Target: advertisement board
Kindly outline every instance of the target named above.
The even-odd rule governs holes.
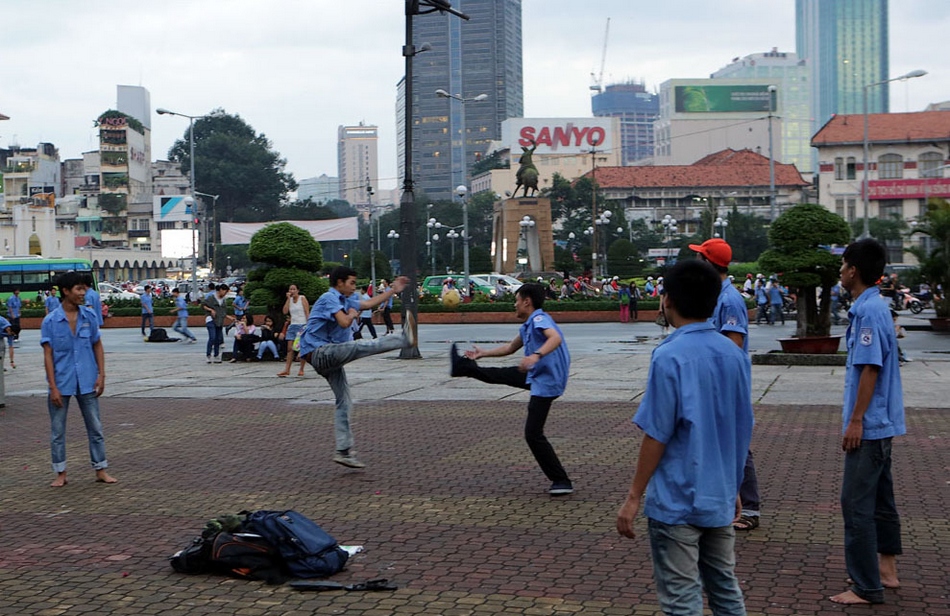
[[[703,113],[766,112],[770,111],[770,94],[767,85],[676,85],[674,89],[675,113]]]
[[[600,151],[611,151],[619,141],[615,133],[619,128],[619,124],[615,118],[603,118],[511,118],[502,122],[502,142],[511,149],[512,155],[520,154],[523,147],[528,148],[532,147],[532,142],[537,145],[536,155],[589,153],[593,149]]]
[[[197,231],[193,232],[189,229],[164,229],[160,231],[161,235],[161,250],[162,258],[169,258],[173,259],[190,258],[193,254],[193,248],[200,245],[200,239]]]
[[[153,219],[159,222],[174,222],[176,221],[189,222],[193,219],[193,213],[194,207],[187,207],[185,200],[188,195],[176,195],[172,196],[153,196]]]
[[[868,182],[869,188],[869,200],[876,200],[927,199],[931,197],[945,198],[950,197],[950,178],[921,178],[917,179],[881,180],[872,180]]]

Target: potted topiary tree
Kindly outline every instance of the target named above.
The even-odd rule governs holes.
[[[911,234],[921,233],[929,236],[932,240],[931,250],[927,251],[918,246],[907,250],[916,256],[920,264],[920,272],[924,280],[928,281],[934,293],[935,318],[930,320],[932,328],[936,331],[950,331],[950,301],[946,296],[948,284],[950,280],[950,202],[944,199],[930,199],[927,206],[927,211],[916,221],[910,224],[913,228]]]
[[[248,281],[245,292],[252,306],[267,306],[268,312],[277,317],[286,298],[285,294],[290,284],[295,284],[301,293],[312,303],[330,287],[328,281],[319,274],[323,262],[321,245],[306,231],[286,221],[265,226],[251,238],[247,256],[258,265],[248,273]]]
[[[842,336],[831,336],[831,288],[839,278],[841,258],[833,254],[830,247],[845,245],[851,240],[851,232],[846,220],[817,204],[800,204],[789,209],[774,221],[769,230],[769,249],[760,256],[759,263],[764,270],[782,274],[782,283],[797,289],[797,326],[795,338],[780,339],[784,351],[796,353],[836,353]],[[821,290],[820,303],[817,292]]]

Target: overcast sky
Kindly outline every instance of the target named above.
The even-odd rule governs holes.
[[[150,90],[152,105],[196,116],[219,107],[243,117],[255,130],[271,139],[297,180],[322,174],[336,175],[336,127],[361,122],[379,125],[380,187],[396,187],[395,85],[403,74],[404,3],[400,0],[165,0],[156,3],[137,0],[32,0],[3,3],[0,37],[0,111],[12,120],[0,123],[0,148],[15,144],[30,148],[42,141],[55,143],[64,159],[98,147],[94,118],[115,105],[116,84],[141,85]],[[590,117],[591,72],[599,70],[606,19],[611,18],[605,75],[607,83],[632,78],[643,80],[652,91],[669,78],[704,78],[736,57],[769,50],[795,51],[794,0],[666,0],[658,3],[633,0],[523,0],[523,34],[525,115],[529,117]],[[890,11],[890,63],[893,76],[918,68],[930,72],[926,77],[892,85],[891,111],[920,111],[927,103],[950,99],[945,40],[950,27],[950,1],[892,0]],[[152,114],[152,158],[166,158],[169,146],[188,128],[186,119]],[[464,11],[465,0],[451,0]]]

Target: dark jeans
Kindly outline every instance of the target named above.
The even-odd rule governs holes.
[[[14,335],[14,340],[19,340],[19,335],[21,330],[20,317],[11,317],[10,320],[11,325],[11,329]]]
[[[143,336],[146,335],[145,327],[148,322],[149,334],[153,328],[154,329],[154,313],[143,313],[141,316],[141,332]]]
[[[206,349],[206,355],[209,356],[218,357],[220,350],[220,346],[223,344],[224,340],[223,326],[216,326],[214,320],[206,322],[206,326],[209,337]]]
[[[386,332],[389,333],[394,332],[394,326],[391,315],[391,308],[387,306],[384,309],[382,314],[384,322],[386,326]]]
[[[857,596],[874,603],[883,602],[884,595],[877,554],[898,555],[902,553],[900,518],[896,508],[891,471],[891,438],[876,440],[862,440],[860,447],[846,454],[841,496],[841,503],[845,529],[845,554],[847,571],[853,582],[851,589]]]
[[[529,400],[527,417],[524,430],[525,440],[544,474],[553,482],[571,483],[569,477],[561,464],[553,447],[544,435],[544,427],[552,404],[556,397],[544,397],[532,395]],[[530,391],[530,385],[526,382],[527,374],[514,367],[485,368],[477,365],[475,361],[462,357],[458,365],[462,370],[462,375],[487,383],[505,385]]]
[[[777,319],[779,316],[783,325],[785,324],[785,321],[783,309],[783,304],[771,304],[771,310],[770,319],[773,324]]]
[[[360,321],[360,325],[358,331],[361,334],[364,327],[368,327],[369,332],[373,339],[377,339],[377,334],[374,326],[372,322],[372,317],[361,317]]]
[[[742,506],[742,514],[753,517],[760,515],[760,498],[756,472],[752,453],[750,449],[745,463],[743,479],[739,490],[739,494]]]
[[[757,306],[756,321],[757,326],[761,320],[765,320],[767,323],[770,322],[769,313],[769,304],[758,304]]]

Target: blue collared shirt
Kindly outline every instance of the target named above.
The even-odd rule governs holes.
[[[633,420],[647,435],[666,445],[663,456],[648,485],[643,512],[648,517],[670,525],[689,524],[702,527],[727,527],[734,518],[736,499],[751,438],[753,420],[750,358],[731,341],[718,333],[710,322],[688,324],[677,329],[653,350],[645,394]]]
[[[570,356],[563,333],[551,317],[541,309],[536,309],[519,329],[525,356],[531,355],[539,350],[547,340],[544,330],[553,328],[561,338],[561,343],[556,349],[543,357],[528,371],[527,379],[531,394],[540,397],[556,397],[562,395],[566,387],[570,366]]]
[[[177,317],[188,317],[189,313],[187,303],[187,301],[183,295],[179,294],[177,298],[175,298],[175,304],[177,311]]]
[[[91,309],[96,317],[97,323],[100,327],[103,325],[102,306],[100,295],[95,289],[90,288],[86,290],[84,304]]]
[[[341,294],[337,289],[332,288],[319,297],[312,308],[300,340],[300,354],[304,355],[326,344],[347,342],[353,340],[353,328],[341,328],[337,322],[334,315],[340,311],[348,312],[352,307],[359,311],[360,297],[355,293],[347,297]]]
[[[881,296],[878,287],[869,287],[853,303],[848,313],[850,321],[846,335],[848,353],[845,382],[844,403],[842,415],[842,433],[849,423],[857,397],[860,378],[864,365],[878,366],[880,370],[871,400],[863,418],[863,440],[877,440],[906,434],[902,389],[896,333],[888,304]]]
[[[41,345],[50,345],[53,353],[54,374],[56,386],[63,396],[93,393],[99,372],[93,349],[94,344],[100,339],[99,327],[95,317],[87,307],[80,305],[77,317],[75,335],[71,330],[66,314],[60,307],[45,316],[41,326]]]
[[[248,306],[249,302],[245,296],[241,295],[236,295],[233,301],[234,312],[236,316],[240,316],[244,314]]]
[[[734,332],[742,334],[743,338],[743,349],[747,354],[749,349],[748,332],[748,310],[743,297],[727,278],[722,283],[721,289],[715,310],[709,321],[719,333]]]
[[[10,318],[19,318],[21,314],[22,306],[22,302],[20,298],[16,295],[12,295],[7,301],[7,305],[8,311]]]
[[[50,313],[56,309],[60,307],[61,303],[59,298],[55,295],[50,295],[44,300],[44,304],[48,313]]]
[[[141,295],[140,299],[142,310],[142,314],[153,314],[153,302],[152,297],[150,292],[146,292]]]

